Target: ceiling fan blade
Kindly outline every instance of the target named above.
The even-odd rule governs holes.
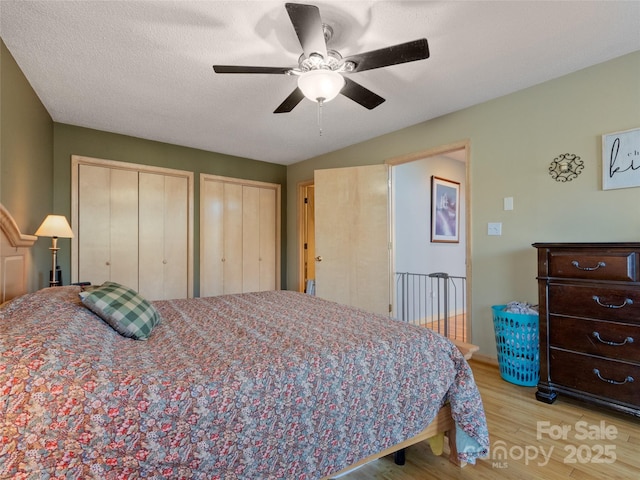
[[[323,58],[327,58],[327,51],[323,28],[319,10],[317,6],[292,3],[286,3],[285,7],[288,13],[297,35],[305,55],[308,58],[315,53],[321,54]]]
[[[251,66],[242,66],[220,65],[213,65],[213,68],[216,73],[255,74],[286,74],[293,70],[289,67],[273,67]]]
[[[287,113],[292,111],[304,98],[302,91],[298,88],[296,88],[282,103],[273,113]]]
[[[404,63],[425,59],[429,57],[429,49],[427,40],[425,38],[416,40],[368,52],[354,55],[348,57],[343,60],[345,62],[351,62],[355,64],[355,68],[351,72],[358,72]]]
[[[345,84],[340,93],[370,110],[375,108],[384,102],[385,99],[359,84],[350,79],[345,76]]]

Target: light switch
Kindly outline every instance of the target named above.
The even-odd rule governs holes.
[[[488,235],[493,236],[501,236],[502,234],[502,223],[488,223],[488,232],[487,230]]]
[[[513,197],[505,197],[504,200],[504,210],[507,211],[513,210]]]

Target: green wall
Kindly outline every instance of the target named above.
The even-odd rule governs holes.
[[[54,122],[32,88],[4,43],[0,41],[0,172],[0,200],[11,213],[23,233],[33,234],[48,213],[64,214],[70,220],[71,208],[71,155],[77,155],[193,171],[195,175],[194,230],[194,295],[199,295],[199,173],[205,173],[282,184],[282,202],[281,255],[282,287],[286,289],[286,215],[287,195],[285,166],[215,153]],[[51,259],[48,239],[41,239],[31,250],[32,268],[29,274],[29,292],[48,286]],[[60,249],[58,263],[62,267],[65,284],[70,280],[70,239],[59,239],[58,245]]]
[[[536,272],[536,253],[531,243],[547,241],[640,241],[640,187],[602,191],[601,138],[603,134],[640,127],[640,51],[638,51],[539,85],[356,145],[288,167],[288,243],[290,247],[287,261],[289,285],[296,285],[298,278],[298,259],[296,249],[296,187],[299,182],[312,179],[314,169],[382,163],[388,159],[466,140],[470,142],[470,179],[471,261],[472,265],[471,294],[472,341],[480,346],[482,354],[492,356],[496,353],[490,306],[516,300],[537,303]],[[555,182],[548,173],[549,164],[562,153],[572,153],[581,157],[585,165],[583,173],[575,180],[565,183]],[[503,222],[503,235],[498,237],[487,235],[487,222]],[[514,211],[503,211],[503,197],[514,197]]]
[[[22,233],[33,234],[48,213],[60,213],[53,210],[53,121],[40,101],[4,43],[0,39],[0,201],[11,213]],[[28,274],[28,287],[30,291],[48,285],[51,260],[51,254],[48,248],[51,244],[49,239],[40,239],[31,250],[31,268]]]
[[[54,123],[54,170],[53,174],[54,192],[54,208],[70,218],[71,210],[71,156],[76,155],[191,171],[195,173],[194,224],[194,295],[198,297],[200,276],[199,263],[199,173],[203,173],[282,184],[282,229],[281,233],[282,287],[286,288],[286,230],[286,170],[285,166],[215,153],[127,136],[63,124]],[[70,241],[68,248],[61,250],[59,263],[63,269],[64,278],[68,281],[70,269]]]
[[[530,243],[544,241],[638,241],[640,237],[640,188],[601,190],[601,134],[640,127],[640,52],[636,52],[552,81],[288,167],[98,131],[53,122],[4,44],[0,41],[0,201],[11,211],[23,233],[33,233],[48,213],[70,215],[70,159],[72,154],[195,171],[197,200],[197,174],[201,172],[283,184],[282,267],[282,287],[298,285],[296,188],[299,182],[313,178],[313,169],[381,163],[388,159],[468,139],[470,143],[471,254],[472,338],[488,356],[495,353],[490,305],[516,300],[536,302],[535,252]],[[584,173],[575,180],[564,184],[553,182],[547,171],[550,162],[561,153],[575,153],[585,161]],[[42,239],[33,247],[33,271],[28,278],[30,291],[47,285],[50,259],[49,242]],[[199,292],[198,205],[196,201],[194,294]],[[70,268],[70,240],[61,239],[60,263],[68,280]],[[503,236],[494,238],[486,235],[487,222],[503,222]],[[514,197],[514,211],[502,211],[502,198]]]

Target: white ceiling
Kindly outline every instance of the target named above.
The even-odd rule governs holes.
[[[427,37],[432,56],[426,60],[352,74],[351,78],[387,100],[371,112],[342,95],[323,107],[323,136],[319,135],[316,104],[304,99],[290,114],[271,113],[296,87],[296,76],[277,75],[214,74],[212,64],[294,67],[302,50],[282,1],[23,1],[0,0],[0,35],[54,121],[281,164],[291,164],[486,101],[640,49],[640,1],[614,1],[316,1],[322,17],[336,31],[330,46],[345,56]]]

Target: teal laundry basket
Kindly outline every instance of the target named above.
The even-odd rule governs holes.
[[[498,360],[501,377],[508,382],[523,386],[536,386],[539,380],[539,317],[535,314],[521,314],[502,311],[506,305],[494,305],[492,309]]]

